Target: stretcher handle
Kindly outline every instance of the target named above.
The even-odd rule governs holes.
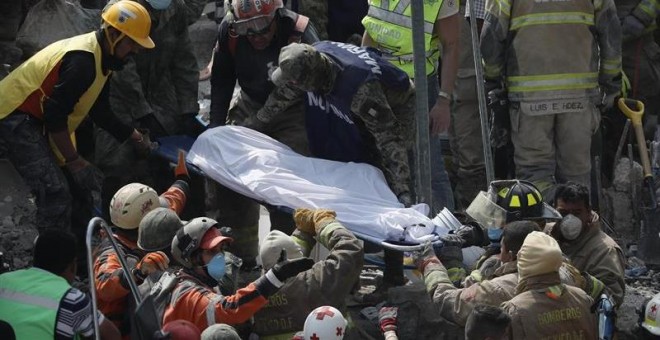
[[[423,249],[425,245],[426,244],[422,243],[414,245],[403,245],[387,242],[389,241],[381,241],[381,245],[385,248],[402,252],[410,252],[423,250]],[[431,243],[434,245],[440,246],[442,245],[442,241],[438,240],[436,241]]]

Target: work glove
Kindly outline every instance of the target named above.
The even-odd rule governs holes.
[[[382,307],[379,311],[379,322],[380,328],[383,333],[390,331],[397,331],[397,321],[398,307]]]
[[[463,239],[459,235],[453,234],[448,234],[441,237],[442,245],[434,247],[435,252],[446,268],[462,268],[463,256],[462,250],[463,244]]]
[[[104,177],[103,173],[96,167],[80,156],[79,156],[74,160],[66,163],[65,165],[77,186],[88,192],[100,192],[101,190]]]
[[[621,24],[622,26],[622,35],[623,41],[627,41],[635,39],[639,37],[644,33],[645,27],[644,23],[639,20],[635,15],[631,14],[624,17]]]
[[[188,182],[190,182],[190,178],[185,159],[186,155],[185,151],[179,149],[178,154],[178,161],[176,166],[174,170],[175,178],[178,180],[182,180]]]
[[[452,234],[440,236],[440,238],[444,242],[455,243],[458,236],[462,242],[462,247],[481,246],[485,246],[489,244],[489,241],[485,229],[480,226],[477,222],[470,222],[467,224],[463,225],[456,231]]]
[[[413,205],[413,201],[411,196],[410,193],[406,192],[403,193],[397,196],[397,198],[400,203],[404,205],[405,208],[409,207]]]
[[[151,152],[159,146],[157,144],[152,142],[150,138],[150,131],[147,129],[138,129],[141,135],[141,139],[137,140],[132,140],[134,149],[137,155],[141,157],[145,157],[149,156]]]
[[[424,244],[422,250],[413,251],[411,255],[413,260],[414,265],[423,273],[426,266],[430,263],[436,263],[440,264],[440,262],[436,256],[435,252],[430,241]]]
[[[137,264],[136,269],[145,277],[155,272],[159,271],[163,271],[168,268],[169,264],[169,259],[165,253],[161,251],[147,253]]]
[[[489,135],[491,142],[491,146],[494,148],[500,148],[506,145],[510,139],[510,132],[511,128],[509,108],[509,103],[507,93],[503,88],[497,88],[488,92],[488,104],[487,104],[490,114],[490,128]]]
[[[298,273],[303,272],[311,268],[316,263],[312,259],[305,257],[295,259],[287,260],[286,250],[282,249],[280,257],[280,261],[273,266],[269,271],[282,283],[291,277],[295,277]],[[272,282],[271,282],[274,286],[279,286]],[[270,275],[266,275],[267,278]]]
[[[322,228],[326,225],[334,221],[336,217],[336,213],[332,210],[322,209],[317,209],[297,208],[294,213],[294,221],[298,230],[314,235],[319,234]]]
[[[603,97],[600,108],[601,112],[605,113],[606,112],[610,111],[614,106],[620,96],[620,92],[614,92],[616,93],[609,94],[605,94]]]

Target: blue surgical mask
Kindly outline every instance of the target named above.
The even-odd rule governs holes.
[[[220,253],[216,255],[207,263],[206,268],[208,275],[216,281],[220,281],[223,277],[225,273],[225,260],[224,253]]]
[[[487,229],[488,237],[491,243],[494,244],[499,245],[499,244],[501,240],[503,229],[499,227],[488,227]]]
[[[170,5],[172,0],[147,0],[147,1],[152,8],[156,10],[162,10],[167,9]]]

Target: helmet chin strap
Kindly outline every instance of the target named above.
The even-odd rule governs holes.
[[[104,33],[107,40],[109,44],[110,50],[110,55],[114,56],[115,54],[115,48],[119,41],[126,36],[123,32],[120,32],[120,34],[118,38],[113,41],[110,36],[109,31],[109,26],[105,26],[107,27],[104,27]]]

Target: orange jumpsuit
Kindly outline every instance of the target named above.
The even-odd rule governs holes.
[[[126,311],[128,304],[129,286],[120,262],[108,238],[106,236],[95,251],[94,274],[98,306],[99,310],[115,324],[124,336],[129,333],[129,315]],[[164,203],[179,215],[184,209],[189,189],[185,181],[177,180],[166,192],[160,195],[161,205]],[[146,253],[137,247],[136,241],[119,234],[113,234],[113,236],[124,253],[129,266],[137,264]]]

